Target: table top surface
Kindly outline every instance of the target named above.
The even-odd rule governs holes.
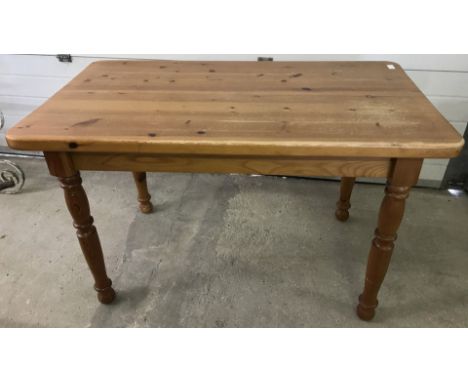
[[[7,141],[12,148],[23,150],[129,153],[202,154],[236,155],[372,157],[452,157],[457,155],[463,144],[463,138],[435,108],[397,64],[388,62],[197,62],[175,61],[99,61],[89,66],[45,103],[7,132]]]

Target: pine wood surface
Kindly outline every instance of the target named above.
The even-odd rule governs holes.
[[[386,62],[194,62],[172,61],[100,61],[92,64],[44,104],[8,131],[6,140],[13,149],[28,150],[109,153],[137,153],[189,155],[236,155],[294,157],[328,156],[341,157],[408,157],[423,158],[456,156],[463,145],[463,139],[432,105],[397,64]]]

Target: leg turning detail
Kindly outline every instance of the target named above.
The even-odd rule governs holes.
[[[375,236],[372,242],[368,259],[364,290],[359,299],[359,303],[357,307],[357,313],[360,318],[364,320],[370,320],[374,317],[376,308],[378,304],[377,296],[387,271],[397,236],[397,232],[403,217],[405,206],[405,201],[408,197],[411,188],[417,181],[422,163],[422,160],[416,159],[400,159],[395,162],[393,170],[385,190],[385,195],[380,208],[378,222],[378,226],[375,232]]]
[[[76,229],[81,248],[95,281],[95,290],[97,291],[99,302],[106,304],[111,303],[115,297],[115,292],[112,286],[112,281],[107,277],[102,250],[97,231],[93,223],[93,218],[90,214],[90,210],[88,200],[85,192],[81,184],[82,182],[80,175],[78,173],[69,177],[59,177],[60,185],[64,191],[65,199],[68,208],[73,219],[73,224]]]

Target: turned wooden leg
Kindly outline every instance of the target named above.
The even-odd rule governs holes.
[[[359,303],[357,307],[357,313],[360,318],[364,320],[370,320],[374,317],[376,308],[378,304],[377,296],[389,265],[395,242],[397,236],[397,232],[403,217],[405,205],[405,200],[408,198],[411,187],[416,184],[422,164],[422,160],[416,159],[399,159],[394,162],[393,169],[385,189],[385,194],[380,209],[378,220],[378,224],[371,247],[368,259],[364,290],[359,299]]]
[[[153,212],[153,206],[151,202],[150,203],[151,196],[148,191],[146,177],[146,172],[133,172],[133,176],[137,187],[139,207],[141,212],[147,214]]]
[[[336,205],[336,209],[335,214],[336,218],[341,221],[347,221],[349,217],[349,208],[351,207],[350,200],[351,195],[355,181],[355,177],[341,177],[340,193],[340,197]]]
[[[90,214],[90,210],[88,200],[85,192],[81,184],[82,182],[79,172],[74,169],[71,161],[67,154],[61,153],[45,153],[47,161],[51,174],[57,176],[63,189],[66,203],[73,220],[73,224],[76,229],[78,238],[81,248],[95,281],[95,288],[100,303],[109,304],[115,299],[115,292],[112,286],[112,281],[107,277],[102,250],[97,231],[93,223],[93,218]]]

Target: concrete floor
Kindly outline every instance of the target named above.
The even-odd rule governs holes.
[[[92,280],[81,253],[61,191],[55,179],[49,176],[43,159],[14,159],[24,169],[27,179],[23,193],[0,196],[0,327],[188,327],[468,327],[468,196],[454,197],[443,191],[417,189],[412,192],[388,275],[382,288],[377,316],[372,323],[361,322],[355,315],[354,308],[362,286],[367,255],[383,191],[382,186],[359,184],[354,189],[350,221],[341,224],[334,217],[334,208],[338,192],[338,183],[330,181],[218,175],[150,174],[148,180],[157,212],[148,216],[138,213],[132,176],[126,173],[83,173],[83,178],[104,250],[109,274],[118,292],[118,299],[111,307],[98,304],[92,286]]]

